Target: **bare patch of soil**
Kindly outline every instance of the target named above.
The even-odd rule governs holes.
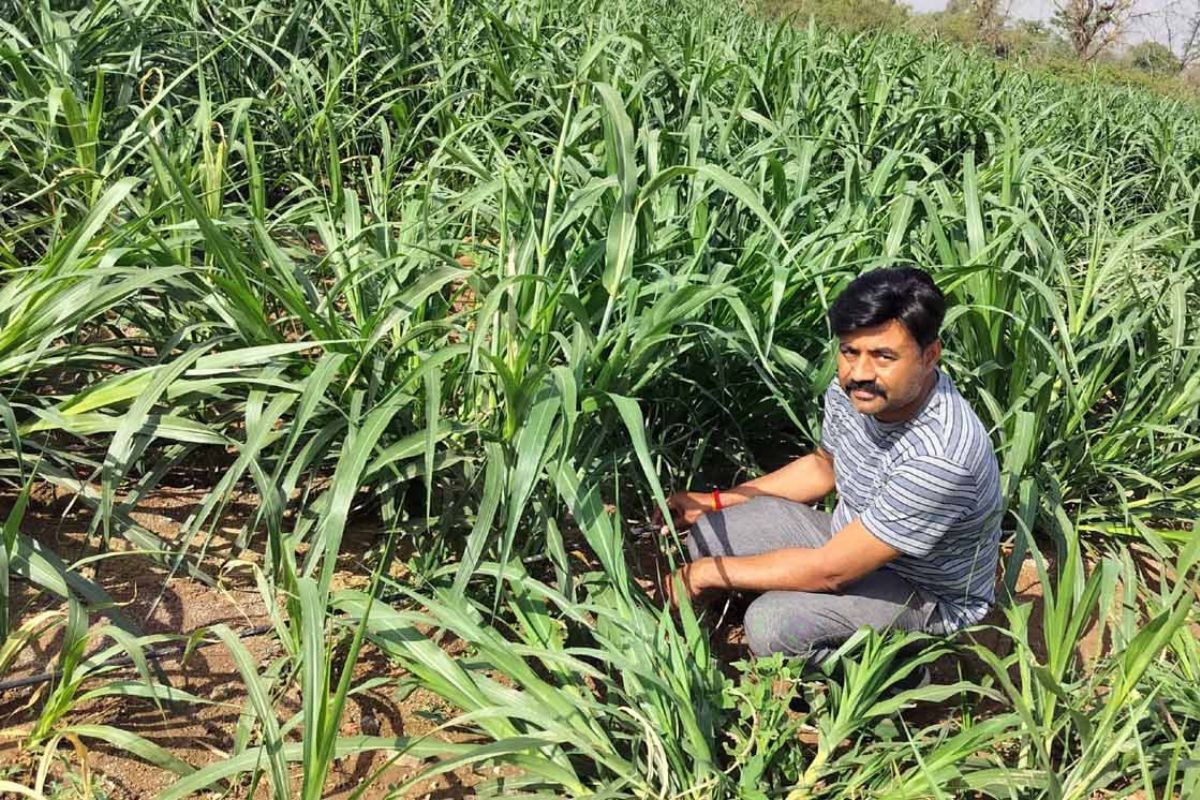
[[[112,556],[80,570],[101,583],[124,615],[147,634],[181,634],[223,623],[236,632],[251,632],[270,624],[269,612],[248,570],[220,570],[239,528],[230,524],[208,539],[204,564],[220,579],[208,585],[132,549],[122,538],[111,539]],[[66,723],[112,725],[141,736],[197,769],[225,759],[232,752],[239,719],[249,708],[243,678],[224,644],[198,648],[184,661],[176,651],[157,661],[172,686],[209,701],[204,704],[165,704],[160,710],[151,701],[134,698],[104,698],[75,705]],[[342,719],[342,736],[430,737],[445,742],[471,742],[469,735],[453,730],[434,730],[456,714],[439,697],[420,689],[402,696],[397,688],[405,674],[368,642],[356,666],[354,685],[379,676],[389,679],[386,684],[351,696]],[[152,798],[172,784],[173,775],[100,741],[85,740],[86,755],[62,742],[50,778],[78,783],[82,774],[111,800]],[[6,779],[32,785],[38,766],[33,756],[19,748],[20,736],[36,719],[49,684],[0,691],[0,771]],[[327,780],[324,797],[349,797],[366,780],[383,770],[361,797],[380,798],[427,766],[416,759],[383,751],[344,758],[336,762]],[[65,501],[51,495],[30,506],[21,529],[69,562],[96,551],[88,543],[88,518],[78,508],[68,511]],[[204,499],[199,490],[166,489],[138,507],[132,515],[139,524],[175,545],[183,524]],[[496,773],[489,767],[467,767],[415,784],[406,795],[434,799],[472,796],[472,786]],[[53,670],[61,644],[61,629],[28,647],[0,680],[7,681]],[[355,560],[377,535],[366,528],[347,531],[344,565],[335,578],[336,588],[365,587],[367,581]],[[12,582],[14,627],[39,612],[60,607],[60,602],[20,580]],[[285,652],[273,630],[241,639],[261,673]],[[298,686],[294,680],[277,707],[278,719],[285,720],[300,710]],[[244,781],[228,797],[270,797],[266,778],[252,794]],[[230,511],[230,519],[252,513],[252,498],[243,498]],[[0,498],[0,516],[7,514],[13,498]],[[298,790],[300,768],[293,768],[294,790]],[[91,642],[89,651],[99,648],[99,640]],[[124,676],[115,672],[100,681]]]
[[[182,634],[221,623],[238,632],[254,631],[270,624],[269,601],[259,593],[251,570],[263,548],[257,542],[240,554],[233,547],[242,523],[255,513],[255,497],[235,495],[215,531],[194,536],[188,547],[214,581],[205,583],[169,567],[169,560],[138,553],[117,535],[110,540],[110,557],[90,563],[80,571],[102,584],[125,616],[147,633]],[[203,767],[229,757],[240,717],[248,710],[244,681],[230,653],[222,644],[199,649],[186,660],[170,655],[159,662],[171,685],[207,700],[207,704],[156,707],[146,700],[108,698],[81,704],[71,711],[68,722],[113,725],[142,736],[194,767]],[[456,713],[433,694],[420,690],[403,695],[397,690],[405,674],[369,643],[355,669],[355,684],[384,676],[387,683],[352,696],[342,721],[341,734],[395,737],[429,736],[444,742],[470,742],[469,733],[438,728]],[[93,783],[112,799],[153,797],[171,784],[172,775],[101,742],[87,741],[86,757],[63,742],[55,773],[87,771]],[[40,494],[26,514],[22,530],[70,562],[96,552],[95,536],[89,537],[87,512],[53,492]],[[382,769],[362,798],[381,798],[425,767],[417,759],[378,752],[338,760],[328,778],[325,797],[348,797]],[[47,685],[0,692],[0,775],[31,785],[37,766],[19,747],[16,733],[33,722]],[[188,523],[206,497],[196,488],[163,488],[138,505],[130,516],[141,526],[177,549]],[[735,598],[710,610],[714,650],[724,664],[748,657],[740,620],[748,598]],[[337,588],[363,588],[368,583],[361,555],[379,544],[377,527],[364,522],[348,528],[335,581]],[[407,794],[414,797],[449,798],[473,796],[473,785],[496,774],[490,767],[460,769],[415,785]],[[1032,604],[1028,635],[1039,658],[1043,658],[1043,594],[1034,560],[1026,558],[1015,583],[1014,601]],[[644,588],[657,595],[659,578],[672,567],[655,537],[631,539],[630,561]],[[1,681],[52,670],[62,637],[53,634],[27,648]],[[60,607],[59,601],[21,582],[13,582],[14,626],[42,611]],[[935,682],[982,678],[988,668],[966,656],[944,657],[933,668]],[[285,652],[273,630],[242,639],[261,673]],[[977,644],[1001,654],[1012,646],[999,631],[985,630],[970,634]],[[1077,650],[1088,661],[1106,648],[1093,621]],[[292,684],[277,707],[278,719],[285,720],[299,711],[298,687]],[[252,793],[244,782],[231,791],[231,797],[269,797],[266,779]],[[932,725],[952,712],[953,702],[945,708],[924,708],[918,716]],[[573,541],[574,555],[590,567],[598,567],[580,541]],[[0,515],[6,514],[13,498],[0,496]],[[1003,612],[996,609],[985,622],[1002,623]],[[242,561],[240,567],[229,563],[234,555]]]

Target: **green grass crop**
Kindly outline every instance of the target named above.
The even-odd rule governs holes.
[[[1191,607],[1200,488],[1200,292],[1200,116],[1195,107],[1132,90],[1058,82],[895,33],[852,34],[759,21],[732,5],[640,0],[606,3],[357,0],[95,3],[0,0],[0,476],[15,498],[0,548],[6,648],[51,618],[62,626],[64,676],[45,697],[28,747],[50,755],[64,731],[98,738],[185,774],[167,796],[266,780],[274,797],[320,796],[335,758],[376,749],[435,759],[431,771],[507,762],[518,772],[490,789],[638,797],[1090,797],[1100,793],[1186,798],[1200,787],[1200,668]],[[894,262],[928,267],[949,296],[945,367],[988,423],[1002,463],[1012,552],[1003,578],[1011,590],[1027,554],[1043,565],[1044,604],[1005,606],[998,650],[959,642],[956,652],[983,665],[955,683],[888,697],[904,645],[943,649],[914,639],[857,639],[816,682],[776,662],[722,673],[692,612],[677,621],[641,593],[628,565],[624,516],[647,514],[671,485],[730,480],[817,438],[820,394],[833,374],[824,310],[859,271]],[[212,582],[212,535],[229,524],[239,531],[229,559],[253,564],[283,655],[255,665],[229,629],[216,634],[235,658],[249,697],[228,761],[195,771],[113,731],[99,732],[69,719],[88,691],[171,692],[143,668],[134,679],[89,668],[89,641],[135,654],[145,639],[103,592],[107,554],[118,541],[176,573]],[[463,713],[451,723],[488,739],[472,746],[337,734],[358,653],[366,640]],[[406,584],[380,579],[364,594],[332,588],[350,520],[361,518],[416,550]],[[55,485],[89,521],[93,553],[73,568],[22,528],[25,492],[36,482]],[[204,486],[206,496],[172,539],[138,523],[138,503],[180,483]],[[67,602],[59,617],[23,616],[10,603],[9,574]],[[1097,623],[1107,651],[1084,661],[1077,645]],[[281,721],[276,700],[298,689],[304,710]],[[946,710],[938,725],[914,723],[917,704]],[[449,630],[468,647],[457,660],[436,645]],[[85,634],[87,620],[108,614],[114,627]],[[810,702],[807,717],[785,711],[797,693]],[[253,495],[253,513],[234,512],[235,496]],[[390,547],[370,567],[384,576]]]

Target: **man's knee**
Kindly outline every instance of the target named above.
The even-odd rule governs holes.
[[[752,654],[761,657],[770,654],[775,635],[774,627],[776,623],[760,607],[756,600],[746,610],[743,621],[744,632],[747,644]]]
[[[704,514],[692,525],[687,537],[686,544],[690,558],[693,561],[704,557],[732,555],[732,547],[729,534],[727,511],[711,511]]]
[[[694,561],[707,556],[723,554],[718,552],[713,552],[713,545],[715,541],[715,534],[712,522],[709,518],[711,514],[719,514],[723,512],[711,512],[701,516],[691,527],[687,535],[685,542],[690,560]]]
[[[744,616],[743,625],[747,643],[752,654],[759,657],[779,652],[792,656],[808,657],[821,646],[825,635],[810,624],[803,610],[802,593],[790,593],[769,592],[757,598],[747,609]]]
[[[767,519],[780,517],[779,511],[788,503],[780,498],[768,496],[753,497],[745,503],[725,510],[708,512],[702,515],[690,529],[686,542],[689,555],[692,560],[712,556],[725,556],[743,554],[737,550],[745,550],[754,543],[747,541],[748,534],[758,531],[765,513]],[[739,544],[735,546],[734,539],[739,539]]]

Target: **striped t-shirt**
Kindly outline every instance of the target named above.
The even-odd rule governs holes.
[[[857,516],[868,531],[902,553],[883,568],[895,571],[937,602],[929,632],[947,633],[980,620],[993,602],[1002,506],[998,466],[985,426],[945,374],[938,369],[936,387],[921,411],[913,419],[891,424],[857,412],[835,378],[826,392],[821,447],[834,457],[838,501],[832,519],[832,530],[839,531]]]

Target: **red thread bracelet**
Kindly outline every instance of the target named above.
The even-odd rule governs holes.
[[[720,494],[719,490],[715,489],[712,491],[712,495],[714,511],[718,511],[722,510],[722,506],[720,498]]]

